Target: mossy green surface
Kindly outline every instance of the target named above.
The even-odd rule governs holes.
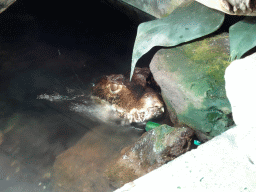
[[[223,43],[227,37],[227,35],[222,35],[211,38],[207,38],[201,41],[198,41],[182,46],[181,50],[183,49],[182,53],[193,62],[193,67],[196,67],[199,71],[203,73],[205,78],[207,78],[207,82],[211,90],[207,92],[209,94],[206,96],[215,96],[217,91],[218,97],[225,97],[223,91],[221,92],[215,88],[219,87],[223,88],[225,82],[224,75],[226,67],[230,64],[229,57],[229,52]]]
[[[184,116],[181,113],[179,119],[190,117],[186,119],[187,124],[189,121],[195,128],[195,124],[202,132],[209,133],[210,136],[215,136],[220,134],[228,129],[228,125],[232,124],[227,116],[227,111],[223,112],[225,108],[231,113],[231,107],[226,96],[225,87],[225,81],[224,76],[226,67],[230,64],[229,57],[229,52],[226,47],[223,43],[228,36],[224,34],[211,38],[207,38],[201,41],[197,41],[186,45],[181,47],[180,49],[185,56],[191,60],[194,68],[197,69],[197,73],[200,73],[201,80],[196,83],[191,84],[191,80],[183,83],[188,83],[187,87],[191,86],[192,90],[194,90],[195,94],[196,95],[203,98],[202,103],[202,107],[198,108],[190,104]]]
[[[222,34],[213,37],[209,37],[204,39],[166,50],[160,52],[158,61],[162,59],[161,63],[157,65],[158,70],[163,71],[168,75],[168,81],[172,81],[172,84],[175,84],[177,93],[176,98],[178,98],[176,105],[170,100],[166,99],[166,96],[163,97],[170,113],[175,111],[179,121],[181,124],[185,124],[191,127],[207,133],[211,136],[215,136],[227,130],[233,122],[230,118],[231,108],[230,104],[226,96],[224,75],[226,67],[230,64],[229,55],[229,43],[227,34]]]
[[[171,53],[167,55],[170,65],[165,66],[165,70],[172,72],[176,72],[178,77],[177,81],[181,84],[186,86],[186,89],[192,90],[196,96],[202,96],[210,98],[226,98],[225,91],[225,84],[224,75],[226,67],[230,64],[229,57],[229,52],[224,46],[223,48],[223,43],[218,44],[218,42],[222,42],[222,39],[229,37],[222,35],[187,44],[170,49]]]
[[[164,144],[164,138],[166,138],[166,135],[170,133],[174,130],[174,128],[164,124],[160,126],[155,128],[156,129],[150,130],[154,132],[154,135],[158,136],[154,138],[156,138],[156,139],[154,147],[154,151],[157,153],[158,152],[162,152],[165,148],[166,146]]]

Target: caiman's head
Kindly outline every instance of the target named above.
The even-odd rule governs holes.
[[[119,117],[123,118],[126,122],[133,123],[133,122],[138,123],[147,121],[151,119],[156,118],[160,116],[164,113],[164,104],[162,99],[157,89],[157,85],[154,81],[150,72],[149,68],[136,68],[134,74],[133,79],[130,83],[128,75],[120,75],[122,74],[114,75],[104,76],[98,80],[92,90],[93,97],[97,97],[101,100],[106,101],[115,109]]]

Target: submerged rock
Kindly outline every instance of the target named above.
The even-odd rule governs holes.
[[[130,182],[172,160],[186,152],[190,149],[191,145],[192,138],[194,134],[193,130],[189,128],[176,128],[165,125],[162,125],[148,132],[144,133],[141,137],[136,143],[129,147],[122,150],[121,155],[108,168],[105,173],[113,186],[116,187],[120,187],[126,183]]]
[[[110,185],[108,180],[104,175],[104,171],[111,160],[117,157],[121,150],[123,148],[127,146],[136,141],[136,140],[140,135],[139,133],[128,128],[111,126],[102,125],[94,128],[89,132],[83,136],[83,138],[78,141],[77,144],[67,150],[58,156],[54,164],[54,172],[53,176],[54,180],[53,186],[55,192],[97,192],[101,191],[107,192],[111,192],[114,190]]]

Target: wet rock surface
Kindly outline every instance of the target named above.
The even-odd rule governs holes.
[[[165,125],[162,125],[150,131],[143,134],[138,141],[131,146],[126,148],[122,150],[121,155],[109,166],[105,172],[106,175],[110,181],[112,186],[116,187],[120,187],[125,184],[138,178],[168,162],[174,159],[189,150],[191,146],[192,137],[194,136],[194,131],[189,128],[176,128]]]
[[[155,79],[161,88],[161,93],[170,115],[170,118],[175,125],[186,125],[194,129],[196,129],[211,137],[218,135],[231,127],[233,123],[230,104],[226,96],[225,88],[224,73],[226,68],[229,64],[229,41],[227,32],[218,35],[207,37],[197,41],[172,48],[159,50],[154,56],[150,64],[150,68]]]
[[[115,188],[111,187],[110,183],[103,173],[109,163],[120,153],[121,149],[136,141],[138,135],[129,128],[122,127],[108,126],[100,126],[95,128],[84,136],[76,145],[70,148],[58,156],[56,161],[54,165],[54,191],[58,192],[79,191],[84,191],[89,192],[94,191],[101,192],[109,192],[114,190]],[[129,135],[130,140],[124,139]]]

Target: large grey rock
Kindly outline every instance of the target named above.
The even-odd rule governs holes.
[[[171,120],[176,124],[185,124],[192,128],[196,129],[205,133],[212,137],[220,134],[228,129],[233,123],[231,116],[231,107],[226,95],[225,89],[224,74],[226,67],[230,64],[229,59],[229,42],[228,35],[226,33],[212,37],[209,37],[199,41],[194,42],[173,48],[159,50],[152,59],[150,66],[151,71],[156,81],[159,85],[161,87],[162,95],[170,115]]]
[[[126,183],[131,181],[151,171],[172,160],[189,150],[191,146],[192,137],[194,134],[193,130],[189,128],[176,128],[170,127],[166,125],[162,125],[148,132],[144,133],[138,141],[130,147],[123,149],[121,154],[113,164],[109,166],[105,172],[112,185],[115,187],[120,187]]]

